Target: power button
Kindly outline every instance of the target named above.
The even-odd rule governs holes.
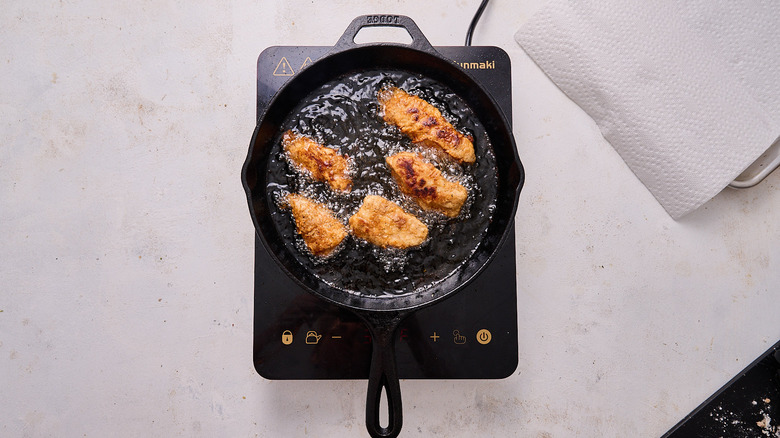
[[[477,332],[476,337],[476,338],[479,343],[484,345],[489,343],[492,339],[492,335],[490,331],[486,329],[482,329]]]

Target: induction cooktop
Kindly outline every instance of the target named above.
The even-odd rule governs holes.
[[[514,232],[510,234],[491,264],[468,286],[448,299],[414,313],[402,322],[396,334],[396,354],[399,379],[496,379],[509,377],[518,365],[517,306]],[[254,334],[253,362],[257,371],[263,378],[284,380],[303,379],[367,379],[371,356],[371,338],[365,325],[353,314],[326,302],[305,291],[281,270],[256,235],[255,241]],[[509,56],[499,47],[446,46],[435,49],[469,72],[493,97],[511,122],[511,69]],[[331,48],[324,46],[273,46],[262,51],[257,61],[257,113],[259,117],[277,90],[299,70],[325,54]]]

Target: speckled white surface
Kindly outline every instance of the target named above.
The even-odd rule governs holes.
[[[411,15],[435,46],[461,44],[478,1],[435,2],[401,1],[147,2],[117,3],[88,0],[77,2],[6,2],[0,21],[0,225],[0,413],[0,436],[263,436],[363,436],[364,382],[286,382],[262,380],[252,368],[253,230],[238,176],[254,124],[255,62],[263,48],[277,44],[333,44],[351,19],[362,13],[389,12]],[[543,2],[491,1],[474,36],[474,44],[501,46],[513,62],[514,129],[528,176],[517,217],[520,362],[515,375],[500,381],[402,381],[405,410],[404,436],[488,437],[659,436],[780,337],[780,173],[748,191],[727,190],[677,223],[668,216],[601,135],[592,120],[553,85],[514,41],[513,34]]]

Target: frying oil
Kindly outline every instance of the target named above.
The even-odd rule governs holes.
[[[278,231],[299,262],[327,284],[359,294],[378,295],[411,293],[441,281],[462,265],[477,248],[488,227],[496,203],[497,174],[494,154],[484,129],[476,116],[463,100],[438,82],[399,71],[368,71],[345,76],[324,85],[304,99],[288,117],[280,132],[291,129],[349,157],[353,189],[350,193],[333,192],[326,183],[313,180],[305,170],[296,167],[282,149],[280,133],[267,169],[270,183],[267,187],[269,198],[276,200],[273,216]],[[319,258],[310,253],[298,233],[284,199],[288,193],[299,193],[325,205],[346,225],[349,217],[357,212],[366,195],[379,195],[396,203],[429,226],[429,237],[422,245],[405,250],[380,248],[351,236],[329,258]],[[473,137],[477,161],[472,164],[461,164],[436,149],[415,145],[395,127],[383,121],[376,93],[389,86],[396,86],[433,104],[459,132]],[[468,191],[468,197],[457,218],[449,218],[440,213],[422,210],[413,199],[401,193],[385,162],[386,157],[402,151],[415,151],[434,164],[447,179],[461,183]]]

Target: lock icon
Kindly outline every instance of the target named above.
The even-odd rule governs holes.
[[[289,330],[285,330],[282,334],[282,343],[285,345],[290,345],[293,341],[293,335],[291,331]]]
[[[307,344],[313,345],[318,344],[319,340],[323,337],[320,335],[315,331],[308,331],[306,335],[305,342]]]

